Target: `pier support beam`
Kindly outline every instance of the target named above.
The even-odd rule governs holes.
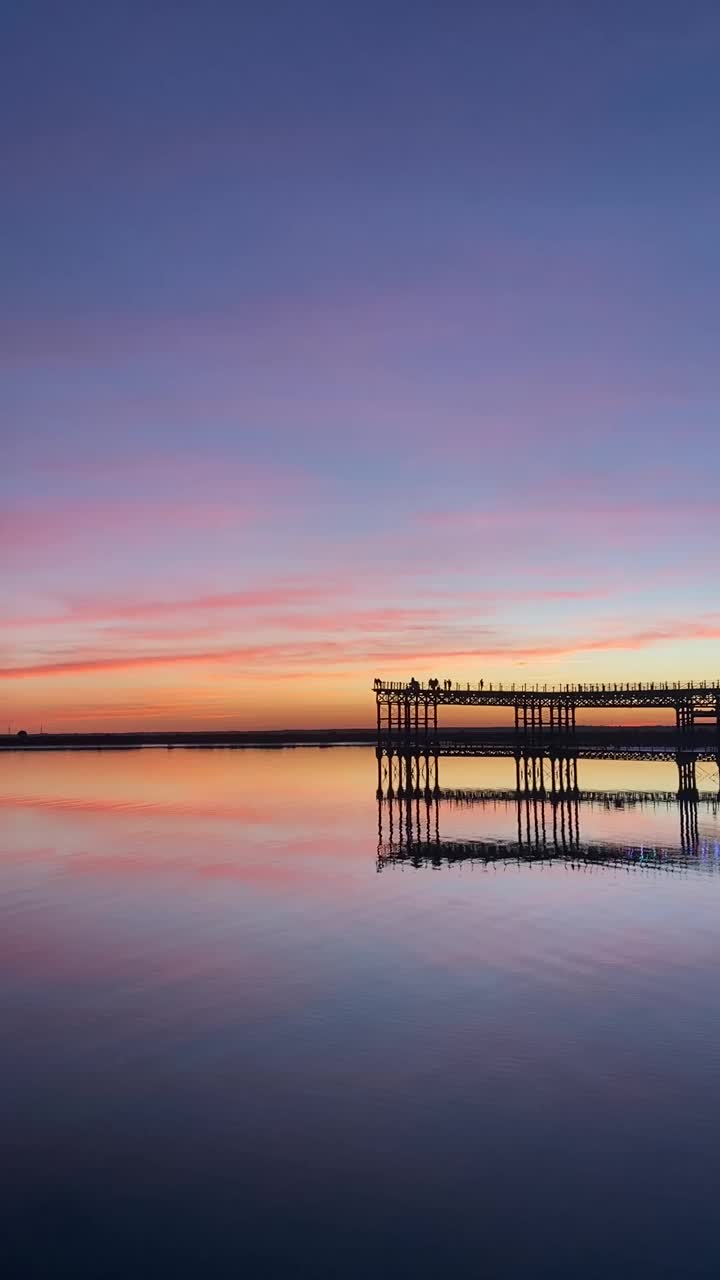
[[[678,798],[688,800],[697,800],[698,794],[696,775],[696,763],[694,755],[684,752],[679,752],[677,756],[678,773],[679,777]]]

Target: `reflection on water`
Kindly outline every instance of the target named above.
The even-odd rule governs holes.
[[[514,789],[441,787],[441,765],[447,769],[449,760],[421,749],[415,752],[377,751],[378,869],[400,863],[438,868],[455,862],[564,859],[573,866],[621,862],[628,866],[656,864],[672,871],[685,863],[715,870],[719,850],[715,838],[701,839],[697,811],[704,808],[717,819],[720,796],[716,783],[717,757],[710,753],[662,753],[666,759],[658,761],[656,748],[616,748],[610,745],[593,747],[594,762],[621,764],[630,777],[628,750],[638,758],[633,763],[650,764],[655,775],[663,764],[675,763],[678,777],[676,791],[649,788],[647,769],[643,789],[581,789],[579,784],[580,752],[563,751],[550,756],[529,750],[513,752]],[[678,816],[679,832],[673,844],[638,843],[631,823],[621,840],[594,842],[581,837],[580,812],[599,806],[614,812],[643,809],[672,809]],[[480,815],[478,835],[442,837],[440,811],[459,806],[476,810]],[[488,839],[483,830],[489,809],[516,816],[512,836]],[[487,764],[485,743],[480,745],[474,762]]]
[[[219,1274],[341,1276],[716,1276],[720,1264],[711,1194],[720,1169],[720,1128],[713,1096],[720,1056],[718,817],[718,771],[698,774],[698,799],[678,805],[673,765],[583,761],[578,796],[514,796],[513,761],[443,760],[438,795],[378,799],[372,749],[286,751],[158,751],[5,756],[0,777],[0,993],[3,1023],[4,1271],[19,1275]]]
[[[668,792],[589,792],[551,797],[537,794],[437,789],[411,795],[378,794],[378,870],[400,862],[437,867],[459,861],[547,860],[563,859],[573,866],[619,862],[629,866],[657,865],[672,870],[687,865],[714,871],[720,866],[720,846],[714,834],[700,836],[698,816],[700,810],[717,820],[718,800],[714,794],[699,796],[690,801]],[[606,811],[634,813],[644,809],[670,809],[677,814],[678,828],[676,844],[657,844],[635,839],[629,821],[627,834],[621,842],[596,842],[583,840],[580,816],[598,806]],[[479,815],[480,832],[487,824],[487,812],[514,819],[515,827],[512,838],[463,837],[443,838],[441,815],[454,805],[472,809]]]

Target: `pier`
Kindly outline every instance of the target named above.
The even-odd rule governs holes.
[[[389,682],[376,678],[372,687],[376,697],[378,794],[409,795],[438,789],[440,757],[506,756],[515,759],[516,793],[542,797],[572,795],[579,791],[578,762],[581,758],[674,760],[678,770],[678,797],[693,800],[697,795],[696,768],[698,761],[712,761],[718,768],[720,791],[720,682],[576,683],[555,686],[519,684],[461,683],[445,680]],[[578,725],[578,711],[586,708],[615,710],[628,709],[673,710],[675,722],[658,737],[657,732],[611,730],[604,734]],[[505,731],[446,728],[440,724],[441,707],[512,708],[515,726]]]
[[[632,683],[570,683],[557,686],[479,682],[475,684],[433,679],[424,684],[413,678],[406,682],[388,682],[376,677],[373,687],[376,698],[378,734],[408,738],[431,737],[439,732],[439,708],[444,707],[472,707],[513,708],[516,732],[529,736],[568,734],[575,730],[577,713],[579,709],[649,709],[674,711],[677,732],[687,738],[700,725],[714,729],[720,744],[720,681],[694,683],[672,682]]]

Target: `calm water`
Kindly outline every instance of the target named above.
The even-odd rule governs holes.
[[[720,1166],[720,821],[714,804],[701,801],[689,840],[676,803],[578,805],[578,847],[559,860],[517,861],[518,811],[513,801],[445,801],[412,817],[410,860],[406,860],[407,811],[388,837],[389,808],[378,814],[374,753],[365,749],[260,752],[190,750],[5,756],[0,760],[3,1257],[4,1275],[341,1277],[469,1275],[475,1277],[716,1277],[720,1272],[716,1201]],[[677,786],[671,766],[580,763],[583,789],[660,791]],[[444,788],[500,790],[512,783],[509,762],[441,762]],[[476,841],[478,857],[446,863],[442,852],[467,848]],[[717,792],[717,772],[703,766],[701,786]],[[486,864],[482,850],[506,847],[508,855]],[[544,815],[548,853],[554,851],[551,813]]]

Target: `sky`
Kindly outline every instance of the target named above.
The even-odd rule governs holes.
[[[4,729],[356,726],[374,723],[374,676],[535,681],[716,678],[720,673],[718,583],[720,430],[720,167],[720,9],[706,0],[462,3],[122,0],[26,3],[1,7],[0,104],[3,192],[0,204],[0,723]]]

